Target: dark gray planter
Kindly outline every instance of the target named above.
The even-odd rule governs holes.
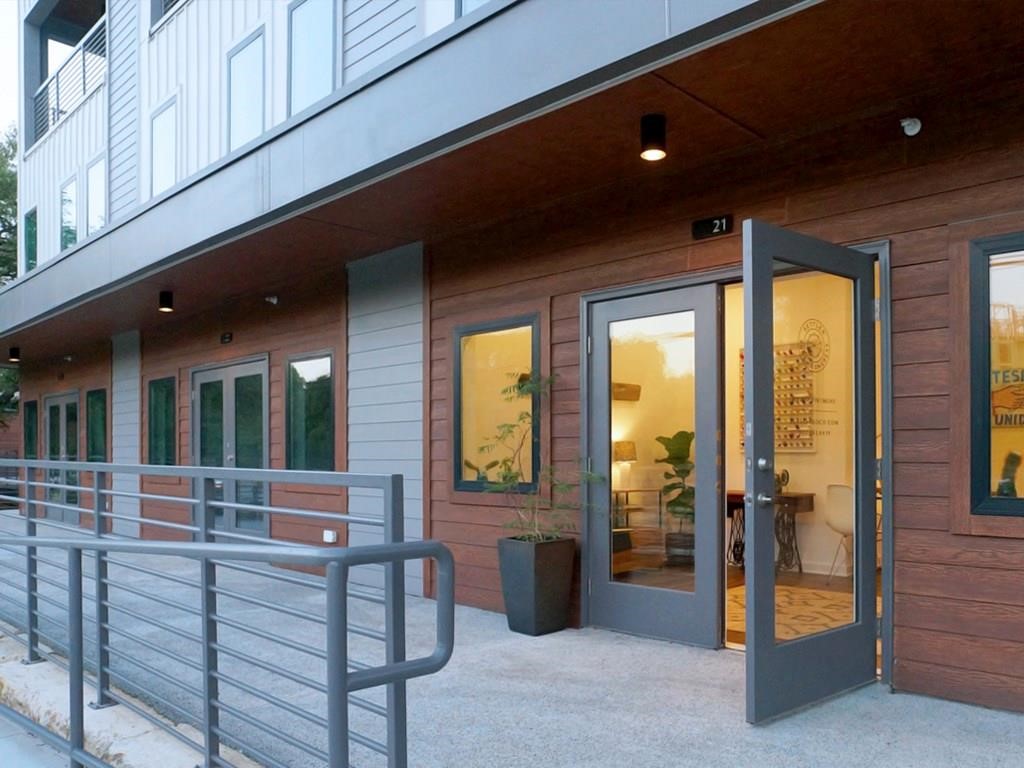
[[[576,543],[571,537],[542,542],[530,542],[508,537],[498,541],[499,564],[503,595],[509,630],[533,636],[554,632],[565,628],[568,623],[573,567]]]

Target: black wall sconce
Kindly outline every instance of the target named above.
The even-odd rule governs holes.
[[[162,290],[159,294],[159,298],[158,311],[165,313],[170,313],[174,311],[174,301],[173,292],[169,290]]]
[[[666,140],[667,128],[667,122],[665,114],[646,114],[641,119],[641,158],[652,162],[664,159],[667,155],[667,144]]]

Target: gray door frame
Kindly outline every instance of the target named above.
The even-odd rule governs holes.
[[[749,219],[743,223],[744,325],[747,453],[745,458],[747,619],[746,669],[747,721],[760,722],[876,680],[875,491],[875,425],[874,256]],[[854,294],[855,425],[856,607],[855,622],[829,631],[777,644],[775,616],[774,446],[774,404],[773,285],[778,263],[842,276],[853,280]]]
[[[191,462],[195,467],[200,465],[201,400],[198,388],[204,383],[219,381],[223,382],[223,467],[236,467],[236,448],[235,443],[236,415],[234,405],[234,385],[237,378],[259,374],[262,378],[262,412],[263,468],[269,467],[269,364],[266,355],[193,368],[190,373],[191,391]],[[265,513],[262,518],[263,523],[261,529],[239,528],[236,524],[236,510],[227,507],[224,511],[224,523],[223,530],[265,537],[269,535],[269,519]],[[223,484],[224,502],[236,502],[237,490],[233,482]],[[264,488],[265,501],[268,489]]]
[[[591,485],[584,517],[588,519],[587,563],[588,620],[593,624],[636,634],[713,648],[722,645],[723,575],[719,553],[723,548],[723,522],[720,515],[721,469],[719,464],[720,382],[720,290],[715,284],[706,284],[653,292],[592,303],[589,308],[591,354],[586,368],[590,384],[585,417],[592,440],[590,455],[593,472],[604,477]],[[690,592],[618,582],[610,578],[611,553],[608,532],[611,512],[608,476],[611,466],[610,446],[611,406],[610,394],[611,366],[609,329],[612,322],[684,311],[695,312],[695,411],[697,439],[695,443],[695,510],[695,588]]]
[[[50,408],[54,406],[59,407],[59,438],[58,461],[71,461],[68,451],[67,438],[67,405],[74,404],[76,408],[75,461],[80,459],[79,454],[82,412],[78,389],[43,396],[44,455],[47,460],[51,458],[50,427],[51,423]],[[80,501],[79,492],[65,489],[55,489],[45,488],[43,498],[53,504],[76,506]],[[71,525],[77,526],[80,522],[80,512],[53,506],[46,504],[44,508],[45,517]],[[80,481],[77,472],[57,470],[47,470],[45,482],[76,484]]]

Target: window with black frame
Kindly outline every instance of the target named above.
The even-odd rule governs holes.
[[[148,463],[158,465],[176,465],[176,437],[177,419],[175,397],[175,381],[174,376],[150,381],[148,387]]]
[[[107,458],[107,394],[105,389],[98,389],[86,392],[86,460],[90,462],[105,462]]]
[[[539,472],[540,453],[539,386],[540,363],[539,320],[535,315],[502,321],[461,327],[455,330],[454,346],[455,380],[454,446],[455,486],[457,490],[486,491],[492,483],[506,484],[511,472],[515,474],[520,488],[524,491],[536,488]]]
[[[287,465],[288,469],[334,471],[334,403],[332,357],[328,355],[291,360],[287,368]]]
[[[1024,235],[1013,238],[998,238],[974,245],[971,258],[972,442],[972,507],[975,514],[1024,516],[1024,485],[1019,472],[1024,452]]]

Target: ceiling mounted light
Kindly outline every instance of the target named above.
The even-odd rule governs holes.
[[[8,360],[12,363],[16,363],[20,362],[21,358],[20,351],[20,347],[14,346],[9,348],[9,355]]]
[[[667,122],[664,114],[646,114],[641,119],[641,158],[651,162],[663,160],[667,154],[666,131]]]
[[[174,307],[173,292],[169,290],[164,290],[159,292],[159,300],[158,311],[165,313],[170,313],[174,311]]]

